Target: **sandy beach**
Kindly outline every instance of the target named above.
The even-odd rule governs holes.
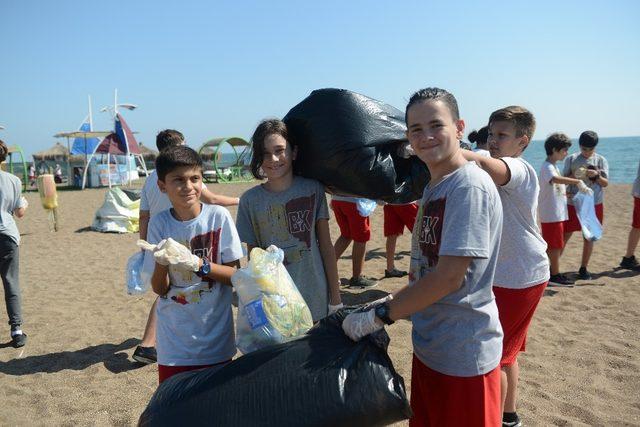
[[[136,249],[137,234],[104,234],[89,230],[95,211],[103,202],[106,189],[91,189],[83,191],[59,191],[61,229],[51,233],[37,193],[29,192],[26,196],[30,204],[26,217],[18,223],[22,236],[20,267],[25,331],[30,341],[23,349],[10,347],[6,311],[1,309],[0,321],[5,327],[0,344],[0,395],[4,403],[0,411],[0,425],[134,425],[157,386],[157,369],[155,365],[143,366],[132,361],[131,354],[138,343],[154,296],[150,292],[141,297],[128,296],[125,291],[125,261]],[[624,251],[631,218],[632,202],[629,185],[610,185],[605,194],[605,236],[596,245],[590,268],[595,275],[592,281],[578,281],[574,288],[548,288],[533,320],[526,352],[521,357],[520,414],[526,426],[560,425],[640,425],[640,274],[616,268]],[[391,337],[390,354],[396,368],[410,387],[411,353],[410,322],[400,321],[387,329]],[[377,208],[372,218],[372,239],[369,243],[365,274],[382,279],[385,266],[382,208]],[[406,279],[385,279],[374,289],[364,291],[344,290],[343,298],[346,303],[355,303],[377,298],[402,286]],[[563,271],[577,272],[582,244],[578,236],[573,237],[562,260]],[[408,269],[410,235],[406,233],[398,240],[397,268]],[[239,195],[254,184],[208,184],[211,190],[220,194]],[[339,263],[340,277],[350,277],[350,249]],[[336,223],[331,220],[332,239],[339,235]]]

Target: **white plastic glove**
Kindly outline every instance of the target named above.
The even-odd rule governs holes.
[[[25,197],[21,195],[19,203],[19,208],[26,208],[30,205],[29,204]]]
[[[588,194],[593,193],[592,189],[589,188],[583,181],[579,181],[579,182],[577,186],[579,191],[583,193]]]
[[[358,341],[363,337],[379,330],[383,328],[384,324],[381,320],[376,317],[374,309],[371,309],[367,311],[349,314],[344,320],[342,324],[343,331],[348,337],[354,341]]]
[[[328,307],[328,315],[330,315],[336,312],[344,307],[343,303],[340,303],[335,305],[329,304]]]
[[[161,240],[160,242],[154,245],[144,240],[140,239],[137,242],[137,246],[143,250],[152,252],[155,258],[155,254],[161,250],[166,243],[166,239]],[[169,265],[169,262],[163,259],[155,259],[156,263],[157,262],[162,265]]]
[[[147,242],[139,240],[138,245],[153,252],[155,261],[162,265],[170,265],[182,270],[191,271],[198,271],[200,267],[200,258],[190,252],[190,250],[185,246],[177,242],[171,238],[169,238],[160,242],[156,245],[152,245]]]

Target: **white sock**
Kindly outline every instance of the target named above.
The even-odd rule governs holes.
[[[12,338],[14,336],[23,334],[22,330],[20,329],[15,329],[17,330],[12,330],[11,333]]]

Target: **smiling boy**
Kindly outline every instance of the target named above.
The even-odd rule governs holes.
[[[159,382],[163,381],[177,373],[227,363],[236,352],[231,306],[232,292],[230,279],[242,255],[241,243],[229,212],[223,207],[200,203],[202,187],[202,161],[195,151],[185,146],[176,146],[160,153],[156,161],[159,189],[167,195],[173,207],[155,215],[149,221],[148,242],[157,245],[155,252],[145,255],[145,270],[153,271],[151,282],[154,292],[160,296],[157,306],[157,347]],[[170,244],[181,253],[181,261],[170,260],[167,248]]]
[[[489,176],[474,163],[464,159],[459,143],[464,131],[464,121],[460,119],[457,103],[453,95],[443,89],[427,88],[417,92],[411,97],[406,109],[407,137],[417,157],[427,165],[431,174],[431,181],[424,190],[412,236],[409,284],[384,302],[380,301],[369,311],[347,315],[342,328],[350,338],[356,340],[400,319],[410,316],[412,322],[413,360],[411,382],[411,406],[414,414],[410,421],[410,426],[439,425],[500,425],[500,372],[498,368],[502,347],[502,332],[492,288],[502,226],[502,209],[496,188]]]

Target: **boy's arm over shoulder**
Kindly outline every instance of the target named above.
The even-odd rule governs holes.
[[[486,157],[479,154],[478,153],[463,149],[461,151],[464,158],[470,161],[474,161],[482,169],[487,172],[496,185],[503,186],[510,182],[511,176],[510,170],[506,163],[501,159],[497,159],[490,157]]]
[[[201,201],[207,204],[225,206],[234,206],[239,204],[239,198],[237,197],[228,196],[216,194],[210,191],[204,183],[202,183],[202,190],[200,198]]]

